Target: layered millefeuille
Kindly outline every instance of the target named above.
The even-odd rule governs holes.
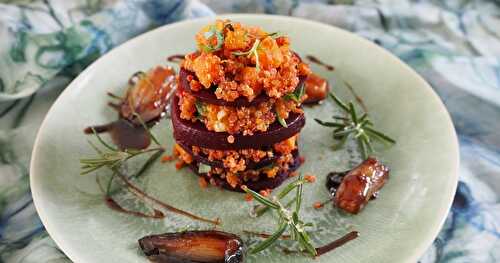
[[[304,99],[304,81],[310,72],[309,68],[291,48],[289,38],[277,32],[269,33],[258,27],[247,26],[226,20],[218,20],[213,24],[207,25],[196,34],[197,51],[186,55],[180,69],[176,95],[172,100],[171,112],[175,139],[176,139],[175,152],[182,162],[186,164],[207,183],[240,192],[243,184],[254,190],[272,189],[281,184],[301,163],[298,146],[299,133],[305,122],[301,104]]]

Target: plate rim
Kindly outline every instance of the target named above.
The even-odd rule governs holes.
[[[41,132],[47,124],[48,116],[52,113],[64,94],[72,92],[70,90],[89,75],[93,69],[95,64],[102,60],[106,60],[110,56],[117,52],[117,50],[126,49],[132,42],[136,42],[158,31],[164,30],[184,24],[194,23],[205,20],[209,21],[221,18],[229,18],[233,19],[244,18],[270,18],[280,20],[294,20],[303,23],[307,23],[317,27],[325,27],[332,28],[346,34],[350,35],[359,41],[363,42],[376,49],[386,58],[402,67],[415,76],[419,84],[419,88],[426,92],[429,98],[435,100],[441,109],[445,114],[447,128],[449,131],[449,137],[454,154],[449,163],[453,162],[453,170],[449,172],[454,182],[453,189],[447,193],[446,199],[448,204],[446,210],[442,209],[439,215],[439,219],[432,222],[432,235],[427,236],[414,250],[412,254],[403,259],[406,262],[416,262],[431,245],[441,230],[449,213],[458,186],[460,157],[458,137],[450,114],[443,102],[436,92],[426,80],[412,68],[392,53],[357,34],[341,28],[328,24],[299,17],[263,14],[237,14],[230,13],[214,16],[203,17],[179,21],[161,26],[152,30],[142,33],[124,42],[113,48],[86,67],[76,78],[72,80],[62,92],[57,97],[47,112],[38,130],[33,146],[29,168],[30,174],[30,178],[29,183],[34,205],[38,215],[48,234],[69,259],[75,262],[81,262],[77,250],[70,246],[65,244],[61,237],[50,223],[49,216],[45,213],[40,202],[40,187],[34,187],[37,183],[35,164],[38,157],[38,151],[41,138]]]

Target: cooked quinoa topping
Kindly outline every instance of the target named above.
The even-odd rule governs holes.
[[[186,92],[179,92],[180,99],[179,102],[180,116],[182,119],[203,122],[208,130],[219,132],[226,132],[230,134],[234,134],[241,133],[245,135],[251,135],[255,132],[262,132],[267,131],[268,127],[276,120],[278,116],[283,119],[287,119],[290,113],[301,113],[303,112],[298,103],[292,100],[288,100],[283,98],[277,99],[271,99],[261,103],[256,106],[244,107],[235,107],[214,105],[200,102],[193,96]]]
[[[213,85],[217,86],[215,93],[218,99],[233,101],[240,97],[245,97],[250,101],[263,92],[273,98],[279,98],[294,91],[299,82],[299,76],[307,76],[310,72],[308,65],[302,62],[290,49],[290,37],[280,35],[276,32],[272,33],[264,31],[261,27],[246,26],[239,23],[226,20],[218,20],[213,24],[207,25],[200,30],[195,37],[198,50],[185,56],[182,67],[194,73],[188,79],[191,90],[196,91],[209,88]]]
[[[293,154],[286,154],[281,156],[280,156],[274,165],[256,170],[247,170],[237,173],[232,172],[222,168],[212,167],[208,174],[209,177],[218,177],[226,180],[231,187],[235,188],[244,184],[249,181],[256,181],[263,177],[273,178],[277,176],[280,172],[288,171],[289,167],[294,160]]]
[[[223,178],[233,181],[227,183],[238,181],[247,181],[251,179],[258,179],[260,174],[263,173],[268,177],[273,178],[280,170],[286,170],[293,159],[292,153],[297,147],[298,134],[273,145],[270,149],[264,150],[252,149],[230,150],[217,150],[193,146],[191,148],[193,154],[206,156],[211,161],[222,161],[224,168],[220,168],[212,167],[209,174],[216,174]],[[274,156],[276,154],[281,156],[275,161],[274,165],[257,170],[246,170],[248,161],[258,162],[266,158]],[[176,143],[174,148],[174,155],[178,156],[179,160],[184,163],[189,164],[193,162],[193,156]],[[238,176],[237,180],[234,176]]]

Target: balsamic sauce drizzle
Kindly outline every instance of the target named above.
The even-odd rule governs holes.
[[[127,214],[132,215],[138,217],[156,219],[162,219],[166,217],[164,213],[156,209],[152,210],[155,212],[152,214],[147,214],[142,212],[130,210],[124,208],[119,204],[111,197],[108,196],[104,198],[105,204],[111,209],[118,212]]]
[[[331,242],[323,246],[315,248],[316,252],[317,253],[316,258],[334,250],[359,237],[359,232],[355,231],[352,231],[338,239]],[[303,253],[300,251],[296,250],[292,250],[288,248],[281,245],[279,245],[283,253],[287,255],[294,254]]]
[[[85,134],[93,134],[94,130],[97,133],[103,133],[108,132],[113,142],[118,148],[122,150],[129,149],[137,149],[139,150],[148,148],[151,143],[151,139],[146,129],[142,126],[136,126],[132,124],[128,121],[124,119],[119,119],[119,120],[106,124],[102,125],[98,125],[85,128],[84,131]]]
[[[135,195],[139,198],[143,200],[148,200],[157,205],[171,212],[181,215],[185,216],[194,220],[200,221],[208,223],[215,225],[219,225],[221,223],[219,217],[214,220],[208,219],[195,215],[191,213],[177,208],[149,195],[136,186],[127,178],[122,173],[117,173],[118,178],[120,178],[125,184],[125,185],[130,192]]]
[[[184,59],[185,55],[181,54],[176,54],[172,55],[168,57],[167,56],[167,61],[175,63],[181,63]]]
[[[331,65],[325,63],[320,60],[314,56],[312,55],[307,55],[306,58],[311,62],[321,66],[325,68],[326,70],[330,71],[334,71],[335,69],[335,67]]]
[[[348,82],[344,81],[345,85],[349,90],[352,95],[353,95],[355,99],[362,108],[366,114],[368,111],[368,110],[362,98],[356,93],[354,89]]]
[[[359,232],[355,231],[353,231],[336,240],[321,247],[316,248],[317,256],[318,257],[333,250],[342,246],[350,241],[351,241],[359,237]]]

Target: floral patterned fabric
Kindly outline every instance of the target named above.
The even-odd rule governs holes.
[[[420,262],[495,262],[500,261],[500,79],[500,1],[473,0],[377,0],[332,0],[328,1],[246,0],[239,1],[207,0],[203,1],[145,0],[47,0],[41,1],[20,0],[16,1],[0,1],[0,25],[0,262],[70,262],[47,235],[34,209],[29,186],[29,161],[35,135],[46,112],[62,89],[84,68],[97,58],[115,46],[139,34],[158,26],[184,19],[232,12],[281,14],[302,17],[334,25],[362,35],[394,53],[424,76],[441,97],[451,114],[459,136],[461,156],[460,181],[452,209],[441,232],[433,244],[422,257]]]

